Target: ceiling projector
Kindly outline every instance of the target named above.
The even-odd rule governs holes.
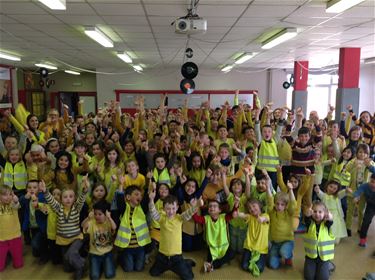
[[[186,18],[180,18],[176,20],[175,21],[175,32],[181,34],[190,34],[205,33],[207,29],[207,20],[197,17],[192,17],[188,18],[184,17]]]

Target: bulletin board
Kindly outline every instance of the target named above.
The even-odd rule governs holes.
[[[146,109],[154,109],[160,107],[161,94],[167,94],[168,98],[168,109],[173,110],[184,106],[185,98],[188,98],[188,105],[189,109],[196,109],[200,107],[203,102],[209,101],[210,107],[212,108],[221,107],[227,100],[231,107],[234,105],[234,100],[235,90],[221,90],[203,91],[205,90],[196,91],[192,94],[188,95],[182,93],[178,90],[125,90],[120,89],[115,91],[116,97],[116,101],[118,101],[123,112],[131,113],[131,114],[136,112],[134,103],[137,97],[141,95],[144,96]],[[239,103],[244,102],[242,103],[250,104],[253,108],[254,102],[253,95],[256,90],[239,91]]]
[[[11,71],[11,67],[7,66],[0,65],[0,109],[11,108],[12,106],[12,84]]]

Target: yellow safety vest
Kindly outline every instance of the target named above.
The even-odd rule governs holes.
[[[205,216],[205,223],[206,241],[209,247],[210,252],[213,260],[219,259],[223,257],[226,253],[229,247],[229,243],[227,233],[227,227],[225,219],[225,214],[220,214],[218,220],[214,223],[209,215]]]
[[[325,225],[325,221],[321,223],[319,233],[317,238],[316,229],[316,224],[312,221],[309,227],[308,232],[304,234],[304,245],[306,256],[313,259],[317,258],[319,256],[321,260],[326,261],[334,259],[334,250],[335,238]]]
[[[158,172],[157,168],[154,168],[153,175],[153,177],[156,183],[162,183],[167,184],[170,188],[171,186],[171,180],[167,168],[164,168],[160,174],[159,175],[159,170]]]
[[[261,169],[260,170],[264,169],[271,172],[276,172],[277,170],[276,168],[279,164],[279,157],[276,142],[272,139],[271,138],[271,142],[267,142],[264,140],[261,141],[260,147],[258,152],[258,156],[257,169]]]
[[[152,242],[151,241],[149,233],[149,229],[147,223],[146,218],[141,206],[134,207],[131,223],[132,221],[133,228],[136,235],[139,246],[144,246]],[[121,220],[116,239],[114,244],[120,248],[124,248],[128,247],[131,238],[130,215],[130,210],[131,206],[126,202],[126,209],[124,215]]]
[[[3,172],[3,176],[4,184],[8,186],[13,188],[13,186],[18,190],[22,190],[26,189],[27,179],[27,172],[26,167],[23,161],[19,161],[21,162],[17,162],[14,166],[9,162],[6,162],[6,164]]]
[[[335,168],[333,175],[333,180],[337,181],[338,182],[343,186],[348,187],[350,184],[351,176],[350,172],[346,171],[344,162],[341,163],[336,165]]]

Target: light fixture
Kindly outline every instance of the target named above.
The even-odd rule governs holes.
[[[262,49],[270,49],[277,45],[278,45],[296,36],[297,34],[297,29],[295,28],[285,28],[279,32],[263,42],[262,43]]]
[[[113,43],[112,40],[107,37],[101,30],[96,27],[85,27],[85,34],[103,46],[108,48],[112,48],[113,47]]]
[[[66,10],[66,0],[37,0],[49,8],[53,10]]]
[[[0,52],[0,58],[1,58],[14,61],[21,61],[21,59],[22,58],[18,57],[11,55],[8,54],[3,52]]]
[[[133,65],[133,68],[138,72],[144,71],[143,70],[143,68],[139,65]]]
[[[221,67],[221,71],[226,73],[230,71],[234,66],[235,65],[224,65],[222,69]]]
[[[250,59],[256,55],[256,53],[243,53],[243,54],[236,58],[235,60],[235,64],[241,64],[245,62]]]
[[[120,59],[127,63],[132,63],[132,60],[130,56],[125,52],[118,52],[117,55]]]
[[[35,66],[43,68],[51,69],[52,70],[56,70],[57,68],[56,66],[48,64],[40,63],[39,64],[35,64]]]
[[[364,59],[364,64],[375,64],[375,57],[370,58]]]
[[[364,0],[332,0],[328,2],[327,1],[326,12],[327,13],[340,13],[360,3],[366,1]]]
[[[64,70],[64,72],[70,74],[75,75],[79,75],[82,73],[71,70]]]

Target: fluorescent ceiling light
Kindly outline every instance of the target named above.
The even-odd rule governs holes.
[[[235,66],[233,65],[226,65],[220,70],[223,72],[228,72]]]
[[[39,64],[35,64],[35,66],[43,68],[51,69],[52,70],[56,70],[57,68],[56,66],[48,64],[44,64],[40,63]]]
[[[66,10],[66,0],[37,0],[42,3],[49,8],[53,10]]]
[[[120,59],[127,63],[132,63],[132,60],[130,56],[125,52],[121,53],[123,52],[118,52],[117,55]]]
[[[277,45],[278,45],[296,36],[297,34],[297,29],[295,28],[285,28],[278,33],[273,36],[262,43],[262,49],[270,49]]]
[[[10,55],[6,53],[0,52],[0,58],[1,58],[14,61],[21,61],[21,58],[19,57],[15,57],[17,56]]]
[[[364,0],[332,0],[328,2],[326,8],[326,13],[340,13],[360,3],[366,1]]]
[[[140,71],[139,72],[143,70],[143,68],[139,65],[134,65],[133,67],[136,71]]]
[[[65,70],[64,72],[69,74],[76,75],[80,75],[81,73],[71,70]]]
[[[86,27],[85,30],[85,34],[103,46],[108,48],[112,48],[113,47],[113,43],[111,39],[110,39],[101,31],[96,27]]]
[[[364,59],[364,64],[375,64],[375,57],[370,58]]]
[[[235,64],[241,64],[245,62],[250,59],[256,55],[256,53],[244,53],[241,55],[237,58],[236,57]]]

